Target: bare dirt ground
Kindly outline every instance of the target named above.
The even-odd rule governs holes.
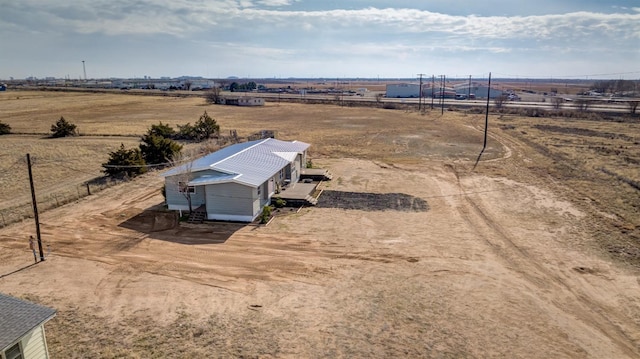
[[[313,164],[330,169],[335,178],[324,187],[329,199],[320,206],[278,215],[268,227],[225,224],[186,226],[158,231],[167,220],[160,210],[162,180],[156,172],[41,215],[43,239],[52,249],[47,261],[31,267],[32,256],[27,247],[27,236],[34,231],[32,222],[17,223],[0,230],[0,291],[58,308],[58,316],[46,325],[51,356],[76,358],[223,357],[303,358],[338,357],[419,357],[634,358],[640,356],[640,282],[634,260],[624,261],[602,248],[604,235],[620,241],[637,230],[632,204],[603,202],[593,189],[590,202],[583,199],[589,188],[585,178],[573,176],[573,182],[558,179],[563,170],[555,152],[543,152],[533,123],[502,119],[505,128],[492,127],[492,153],[473,170],[474,157],[458,155],[466,130],[475,131],[479,120],[472,116],[446,121],[447,132],[419,132],[420,124],[436,120],[418,116],[413,124],[406,113],[408,124],[389,130],[394,136],[380,137],[380,148],[349,149],[349,145],[327,137]],[[333,118],[339,140],[355,131],[354,113],[347,110],[344,120]],[[357,126],[367,133],[354,139],[354,143],[376,142],[375,132]],[[636,172],[610,167],[632,179]],[[583,162],[582,172],[597,167],[593,162]],[[592,181],[600,189],[606,182]],[[428,144],[415,147],[420,138]]]

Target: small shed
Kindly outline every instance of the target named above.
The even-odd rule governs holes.
[[[0,358],[5,359],[48,359],[49,357],[44,328],[44,324],[55,316],[56,310],[0,293]]]

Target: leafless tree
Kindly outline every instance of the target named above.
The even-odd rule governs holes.
[[[561,97],[552,97],[551,100],[552,107],[557,110],[561,108],[564,101],[565,100]]]
[[[187,184],[193,179],[193,173],[192,169],[195,152],[193,151],[189,151],[181,153],[173,159],[172,163],[176,168],[180,168],[180,171],[177,175],[173,176],[170,185],[175,186],[178,190],[187,200],[189,208],[189,213],[193,213],[192,198],[191,196],[195,189]]]
[[[495,107],[499,109],[503,107],[504,104],[507,99],[507,96],[503,94],[502,95],[496,96],[494,99],[494,101]]]
[[[627,102],[631,114],[635,114],[638,107],[640,103],[640,100],[629,100]]]
[[[593,101],[591,99],[579,98],[574,101],[576,107],[579,111],[584,112],[588,110],[591,105]]]
[[[212,104],[220,104],[221,102],[221,89],[218,87],[213,87],[205,93],[205,98],[207,103]]]

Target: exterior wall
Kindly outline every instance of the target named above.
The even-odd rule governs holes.
[[[386,86],[386,98],[404,98],[419,97],[419,84],[390,84]]]
[[[301,164],[302,168],[306,168],[307,160],[307,151],[305,151],[302,153]]]
[[[178,187],[179,175],[177,176],[172,176],[165,178],[166,201],[169,210],[189,210],[188,199],[184,194],[180,192]],[[192,206],[194,209],[205,203],[205,186],[196,186],[196,192],[191,194]]]
[[[262,98],[245,97],[241,97],[239,98],[224,98],[221,100],[221,104],[229,105],[244,106],[264,106],[266,101]]]
[[[292,173],[292,168],[291,164],[289,164],[285,166],[284,171],[284,180],[288,180],[292,182],[293,182],[291,177]]]
[[[39,326],[39,327],[35,329],[29,334],[22,339],[23,343],[23,350],[25,359],[45,359],[49,358],[43,326]]]
[[[49,355],[43,325],[40,325],[19,340],[21,351],[22,349],[22,358],[27,359],[48,359]],[[2,350],[0,348],[0,357],[4,358]],[[15,345],[15,343],[10,345],[7,349]]]
[[[206,185],[206,206],[208,219],[213,220],[251,221],[259,214],[260,206],[260,201],[257,188],[254,188],[235,183],[220,183],[218,184]]]
[[[264,182],[260,187],[260,193],[258,205],[260,206],[258,208],[254,208],[254,213],[261,213],[263,207],[266,205],[270,204],[272,193],[271,189],[273,186],[273,178],[269,180]]]
[[[295,172],[296,173],[292,174],[292,182],[298,182],[300,178],[300,175],[302,167],[302,155],[300,154],[298,154],[294,162],[295,170]]]
[[[488,86],[471,86],[471,88],[467,87],[460,87],[456,89],[456,94],[463,94],[467,95],[470,91],[471,94],[475,95],[476,98],[487,98],[487,94]],[[502,95],[503,91],[492,88],[489,95],[490,98],[494,98]]]
[[[240,106],[263,106],[265,103],[264,99],[260,98],[240,98],[238,102],[239,107]]]

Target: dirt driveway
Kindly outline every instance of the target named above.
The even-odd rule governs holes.
[[[46,262],[5,275],[31,264],[26,239],[34,227],[29,221],[0,229],[0,291],[34,300],[59,309],[58,316],[46,325],[52,357],[287,357],[291,358],[420,357],[634,358],[640,356],[640,284],[636,271],[613,264],[596,251],[585,225],[593,216],[555,194],[563,188],[537,179],[522,181],[471,172],[469,163],[430,161],[414,166],[393,166],[357,159],[324,159],[314,163],[330,169],[335,177],[325,188],[337,199],[372,197],[397,203],[352,209],[328,204],[279,216],[267,227],[218,224],[152,232],[153,215],[140,213],[162,202],[161,180],[155,173],[43,214],[42,234],[52,251]],[[501,160],[509,167],[514,159]]]

